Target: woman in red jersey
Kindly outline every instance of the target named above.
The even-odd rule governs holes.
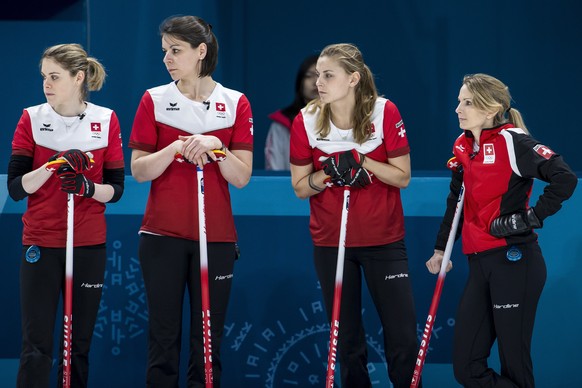
[[[435,274],[439,272],[456,202],[462,183],[465,187],[464,209],[461,220],[463,252],[468,255],[469,277],[457,311],[453,352],[454,373],[458,382],[467,387],[534,387],[533,367],[530,352],[536,309],[546,278],[546,266],[533,229],[542,227],[543,220],[557,212],[563,202],[571,196],[577,183],[576,176],[558,154],[529,135],[520,112],[511,106],[511,97],[506,85],[494,77],[484,74],[465,75],[460,89],[456,111],[462,133],[454,143],[453,152],[462,167],[462,171],[453,173],[447,208],[437,239],[433,256],[427,262],[428,271]],[[501,363],[500,374],[489,368],[487,362],[492,345],[497,339]],[[547,182],[544,192],[533,206],[528,205],[534,178]]]
[[[361,313],[362,270],[382,323],[389,378],[395,387],[409,387],[417,352],[416,322],[411,283],[408,272],[408,262],[404,240],[404,221],[400,192],[410,182],[410,167],[409,146],[403,121],[394,103],[377,95],[373,75],[365,64],[358,48],[350,44],[334,44],[322,49],[316,67],[319,98],[307,105],[294,120],[291,136],[291,169],[292,183],[297,197],[310,199],[310,229],[314,245],[314,260],[329,319],[332,314],[335,272],[337,259],[343,192],[338,186],[348,183],[351,187],[340,316],[338,359],[340,364],[342,387],[371,387],[367,367],[367,349]]]
[[[212,79],[218,58],[218,43],[210,25],[197,16],[179,16],[166,19],[160,27],[163,61],[172,79],[170,83],[147,90],[143,96],[135,117],[129,145],[133,149],[131,166],[133,176],[140,182],[151,181],[150,193],[140,232],[139,256],[148,300],[149,318],[149,342],[147,376],[147,387],[178,387],[184,291],[188,289],[190,305],[190,357],[188,371],[188,386],[204,386],[203,343],[196,166],[203,167],[210,299],[213,378],[215,388],[220,386],[221,369],[220,346],[233,275],[237,238],[229,195],[229,184],[241,188],[249,182],[252,170],[253,130],[251,107],[245,95],[223,86]],[[224,151],[224,160],[208,163],[209,159],[216,160],[215,149]],[[182,162],[175,160],[175,154],[180,154]]]
[[[12,144],[12,153],[8,169],[8,185],[10,196],[15,200],[28,199],[27,209],[23,216],[23,254],[20,271],[20,295],[23,339],[17,382],[18,387],[48,386],[53,354],[53,333],[59,297],[63,289],[65,273],[65,253],[67,226],[67,193],[75,194],[74,230],[73,311],[74,320],[71,363],[72,370],[71,385],[75,387],[86,387],[88,378],[88,355],[102,291],[106,261],[106,246],[105,203],[118,201],[124,190],[124,166],[119,122],[113,110],[87,102],[88,92],[100,89],[106,76],[104,68],[95,58],[89,57],[79,44],[61,44],[46,49],[42,56],[40,67],[46,103],[25,109],[16,128]],[[46,163],[61,158],[69,162],[57,170]],[[62,382],[62,356],[58,368],[59,382]]]

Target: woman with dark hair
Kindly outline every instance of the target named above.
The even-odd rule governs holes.
[[[210,300],[213,377],[214,386],[219,388],[221,372],[220,346],[233,276],[237,237],[230,201],[229,184],[241,189],[249,182],[252,170],[253,130],[251,107],[244,94],[222,86],[211,78],[218,60],[218,43],[210,25],[197,16],[177,16],[166,19],[160,27],[163,62],[172,79],[171,83],[146,90],[135,117],[129,144],[132,149],[132,175],[140,182],[151,181],[150,193],[140,232],[139,256],[148,301],[149,319],[149,335],[147,377],[147,387],[178,387],[184,292],[188,290],[190,305],[190,320],[188,386],[204,386],[205,378],[201,296],[200,255],[196,167],[203,168]],[[217,159],[213,150],[220,150],[223,158]]]
[[[115,111],[87,102],[89,92],[101,89],[106,75],[104,67],[78,44],[60,44],[46,49],[42,56],[40,66],[46,103],[25,109],[16,128],[12,144],[12,153],[8,168],[8,187],[10,196],[15,200],[28,199],[27,209],[23,216],[23,247],[20,271],[20,296],[23,338],[17,382],[17,387],[48,387],[53,355],[53,337],[57,307],[64,288],[67,233],[67,194],[74,194],[74,249],[72,314],[74,318],[72,343],[70,383],[74,387],[86,387],[89,373],[89,350],[102,292],[106,260],[106,244],[105,203],[118,201],[123,194],[125,174],[119,123]],[[63,380],[63,360],[61,355],[58,365],[59,387]],[[50,162],[58,159],[65,161],[58,169]]]
[[[439,272],[458,196],[463,183],[465,191],[463,215],[461,219],[463,252],[468,256],[469,275],[457,312],[453,350],[453,363],[455,378],[465,387],[535,387],[531,351],[531,343],[537,306],[546,280],[546,266],[534,228],[541,228],[545,219],[559,211],[563,202],[571,196],[578,180],[560,155],[530,136],[519,111],[511,106],[511,98],[507,85],[488,74],[473,74],[464,77],[459,93],[456,111],[462,132],[454,143],[453,152],[462,169],[452,175],[446,212],[438,234],[433,256],[425,263],[432,274]],[[494,341],[498,343],[501,368],[499,373],[490,368],[487,362]],[[536,203],[530,206],[529,202],[534,178],[548,183]]]
[[[415,311],[405,243],[404,217],[399,189],[407,187],[411,174],[409,145],[404,124],[396,105],[391,101],[378,96],[373,76],[357,47],[350,44],[335,44],[323,48],[316,65],[319,98],[309,103],[294,120],[291,132],[291,177],[296,196],[310,199],[310,230],[314,246],[314,263],[323,294],[328,318],[332,316],[339,236],[344,190],[337,186],[351,185],[345,247],[345,256],[340,315],[338,356],[341,373],[341,386],[345,388],[372,387],[367,367],[367,347],[361,313],[362,273],[364,277],[382,323],[385,351],[389,378],[395,387],[409,387],[416,360],[417,344]]]
[[[289,156],[290,132],[292,121],[302,108],[310,101],[318,97],[317,89],[315,82],[317,78],[315,70],[315,66],[318,56],[314,55],[305,58],[300,66],[296,76],[295,85],[295,96],[293,102],[288,106],[269,115],[269,118],[273,121],[269,129],[267,136],[265,150],[265,170],[290,170]]]

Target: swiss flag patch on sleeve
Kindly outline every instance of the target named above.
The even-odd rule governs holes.
[[[538,144],[534,147],[534,151],[535,151],[540,155],[546,159],[550,159],[551,156],[555,154],[554,153],[550,148],[545,146],[546,145]]]

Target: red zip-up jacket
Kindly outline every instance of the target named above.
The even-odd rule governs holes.
[[[447,209],[437,237],[436,249],[444,250],[454,214],[456,204],[462,181],[465,186],[465,193],[463,215],[459,224],[458,234],[462,232],[462,241],[463,253],[468,254],[476,253],[500,247],[533,241],[537,240],[537,235],[532,229],[525,233],[504,238],[496,238],[489,233],[491,222],[499,216],[524,211],[528,208],[534,177],[548,183],[544,190],[533,207],[536,215],[542,221],[559,210],[563,201],[567,200],[572,194],[577,184],[577,177],[559,155],[512,124],[504,124],[493,128],[483,129],[479,141],[479,147],[474,147],[475,140],[470,131],[465,131],[454,143],[453,152],[463,168],[461,173],[454,173],[451,182],[451,190],[447,202]]]

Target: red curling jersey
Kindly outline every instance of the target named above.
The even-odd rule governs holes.
[[[147,90],[142,98],[135,117],[129,144],[130,148],[153,153],[166,147],[177,139],[179,135],[188,136],[194,134],[212,135],[217,137],[231,150],[253,150],[253,122],[251,109],[248,99],[240,92],[226,88],[217,83],[207,102],[199,102],[188,99],[178,89],[176,83],[172,83]],[[174,162],[162,174],[151,182],[150,191],[140,232],[183,238],[198,241],[199,237],[198,221],[196,168],[194,164]],[[207,242],[235,242],[237,238],[231,206],[228,182],[223,178],[217,163],[204,165],[204,184]]]
[[[388,158],[394,158],[408,154],[410,149],[401,115],[394,103],[380,96],[376,101],[371,120],[371,137],[361,145],[353,141],[352,132],[344,139],[339,129],[330,122],[331,130],[325,138],[317,134],[316,121],[320,113],[319,107],[315,112],[309,113],[305,107],[294,120],[291,131],[290,161],[292,165],[305,166],[313,163],[314,170],[323,169],[319,157],[354,149],[372,159],[385,163]],[[346,247],[374,246],[388,244],[404,238],[404,220],[399,188],[384,183],[372,177],[372,183],[364,188],[351,190],[346,239]],[[343,201],[343,188],[327,188],[320,193],[310,197],[310,229],[314,245],[334,247],[338,246],[340,225]]]
[[[38,168],[57,152],[74,149],[92,153],[95,164],[85,175],[95,183],[103,183],[103,168],[115,169],[124,167],[120,128],[116,113],[110,109],[88,103],[83,118],[77,118],[68,129],[63,118],[47,103],[25,109],[17,125],[12,143],[12,155],[19,155],[33,158],[33,170]],[[23,244],[50,247],[66,247],[67,213],[67,194],[60,190],[60,180],[53,174],[39,190],[28,196],[28,205],[23,217]],[[92,199],[74,195],[74,246],[84,246],[102,244],[106,242],[105,204]]]

